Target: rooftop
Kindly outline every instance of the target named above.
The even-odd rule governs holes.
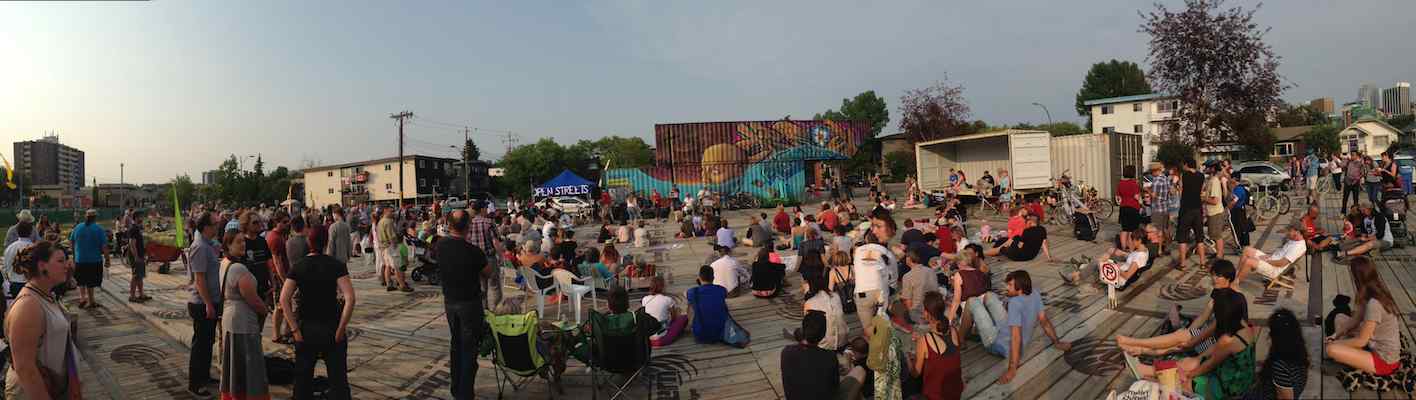
[[[1087,106],[1108,104],[1125,103],[1152,100],[1175,97],[1170,95],[1159,93],[1149,93],[1151,94],[1146,94],[1096,99],[1086,101],[1082,104]]]
[[[379,159],[351,162],[313,167],[295,171],[296,172],[305,173],[324,170],[366,165],[398,161],[400,157],[389,157]],[[416,159],[420,158],[454,162],[459,162],[460,160],[456,159],[423,155],[415,154],[409,154],[402,157],[405,159]]]

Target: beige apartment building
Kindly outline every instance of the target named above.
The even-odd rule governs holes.
[[[304,202],[310,207],[322,207],[333,204],[345,206],[370,202],[386,204],[396,203],[401,197],[404,202],[422,204],[446,197],[451,188],[451,179],[455,178],[453,170],[456,159],[418,155],[407,155],[400,159],[395,157],[315,167],[303,170],[304,184]],[[399,162],[403,165],[402,197],[399,191]]]

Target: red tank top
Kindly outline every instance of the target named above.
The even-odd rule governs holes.
[[[962,376],[960,354],[955,346],[946,336],[931,332],[930,339],[926,341],[929,345],[923,368],[923,382],[922,393],[927,400],[951,400],[960,398],[964,387]],[[944,350],[933,347],[938,343],[933,343],[935,339],[945,344]]]
[[[987,282],[988,278],[986,274],[979,270],[967,269],[961,269],[957,271],[961,277],[961,298],[964,300],[984,294],[987,290]]]

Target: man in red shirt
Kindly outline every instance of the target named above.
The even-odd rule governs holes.
[[[817,218],[821,223],[824,229],[829,232],[834,231],[836,226],[839,222],[838,216],[831,209],[829,203],[823,202],[821,206],[821,210],[818,214]]]
[[[791,217],[784,211],[784,206],[779,204],[777,208],[777,212],[773,218],[773,228],[780,233],[785,234],[791,232]]]
[[[270,225],[271,229],[267,233],[264,238],[271,253],[269,264],[269,269],[273,275],[271,281],[271,298],[265,294],[261,294],[262,298],[273,300],[281,290],[290,266],[286,249],[287,236],[290,226],[290,218],[284,210],[278,210],[273,215]],[[278,339],[287,335],[286,331],[282,330],[282,326],[285,321],[281,307],[275,307],[273,319],[274,331]]]
[[[1325,230],[1316,223],[1319,213],[1319,209],[1317,203],[1309,206],[1308,210],[1302,218],[1303,234],[1306,244],[1307,249],[1314,252],[1327,250],[1328,247],[1334,245],[1332,236],[1327,235]]]

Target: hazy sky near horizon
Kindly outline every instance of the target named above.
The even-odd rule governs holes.
[[[612,134],[643,137],[652,144],[654,123],[730,120],[805,119],[867,89],[887,99],[894,129],[900,94],[945,78],[962,85],[974,118],[996,124],[1045,121],[1035,102],[1046,104],[1055,120],[1082,121],[1071,105],[1089,65],[1112,58],[1145,63],[1147,37],[1137,31],[1146,2],[1115,0],[1000,2],[658,2],[264,1],[221,2],[204,0],[104,3],[2,3],[0,13],[0,153],[13,160],[11,143],[57,132],[62,142],[86,151],[89,181],[118,182],[120,163],[125,163],[127,182],[163,182],[178,174],[200,175],[230,154],[262,154],[268,166],[345,162],[396,155],[396,128],[388,114],[407,109],[419,116],[407,130],[410,153],[452,156],[463,135],[445,123],[482,128],[474,136],[486,159],[505,153],[499,130],[514,131],[522,144],[550,136],[563,144]],[[1327,96],[1340,103],[1352,100],[1363,82],[1385,87],[1416,78],[1416,0],[1289,0],[1265,3],[1257,19],[1272,29],[1266,39],[1284,59],[1280,71],[1293,87],[1283,96],[1292,103]],[[1256,1],[1230,1],[1249,8]]]

